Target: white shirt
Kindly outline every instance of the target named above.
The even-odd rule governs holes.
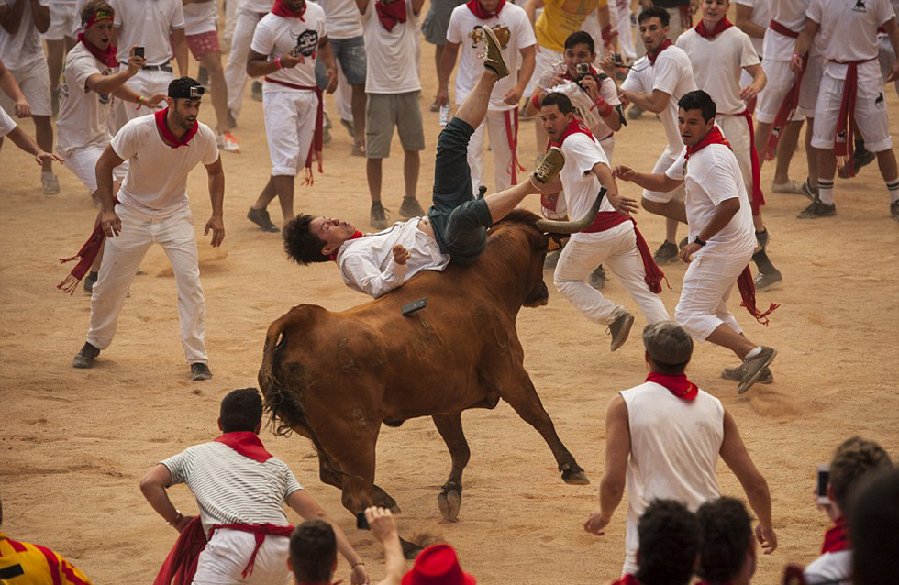
[[[354,0],[320,0],[318,3],[325,11],[329,39],[339,40],[356,38],[364,35],[361,21],[361,14]]]
[[[694,512],[702,503],[719,498],[715,470],[719,452],[724,439],[724,408],[718,398],[700,389],[693,403],[676,397],[664,387],[654,382],[646,382],[640,385],[619,393],[626,402],[631,448],[627,466],[627,495],[628,503],[626,539],[629,558],[637,551],[637,521],[653,499],[670,499],[681,502]]]
[[[171,34],[174,29],[183,29],[185,25],[181,0],[109,0],[109,4],[115,9],[114,27],[120,30],[117,42],[118,51],[117,58],[120,63],[127,63],[131,46],[141,46],[145,48],[146,65],[152,66],[164,64],[173,58],[173,51],[171,43]]]
[[[33,19],[30,1],[25,0],[21,19],[18,30],[15,35],[11,35],[4,29],[0,28],[0,58],[8,69],[14,72],[23,72],[29,69],[37,62],[45,58],[41,44],[39,33]],[[0,0],[0,2],[12,9],[16,0]],[[40,6],[49,6],[48,0],[39,0]]]
[[[876,29],[895,16],[890,0],[865,0],[840,2],[836,0],[811,0],[805,15],[820,25],[820,35],[829,40],[823,48],[823,56],[830,61],[866,61],[878,59],[879,46]],[[829,62],[826,72],[838,78],[844,78],[847,66]]]
[[[565,159],[564,165],[560,174],[560,178],[571,218],[579,219],[589,212],[602,187],[593,170],[596,163],[610,164],[602,147],[596,139],[592,139],[583,133],[574,133],[565,138],[561,145],[561,150]],[[599,211],[615,211],[608,199],[604,198]],[[582,240],[591,238],[592,234],[577,233],[572,235],[572,239]]]
[[[853,558],[851,549],[823,554],[817,558],[804,569],[805,584],[810,585],[852,585],[852,562]]]
[[[376,13],[375,0],[370,0],[365,12],[362,16],[363,33],[367,57],[365,93],[374,94],[402,94],[421,90],[417,64],[417,39],[418,31],[417,18],[413,12],[411,0],[396,0],[406,2],[406,23],[397,22],[392,31],[387,31],[381,23]]]
[[[393,226],[375,234],[370,234],[344,242],[337,252],[337,261],[343,280],[350,288],[377,298],[401,285],[422,270],[443,271],[449,263],[450,255],[441,253],[437,242],[418,228],[418,224],[421,218],[416,217],[404,222],[397,222]],[[393,259],[393,248],[397,245],[402,245],[411,255],[404,265],[398,265]]]
[[[562,93],[568,96],[582,121],[586,124],[597,139],[601,141],[613,136],[614,132],[605,122],[599,113],[599,109],[591,97],[576,83],[572,81],[566,81],[548,89],[547,93],[553,92]],[[610,77],[603,75],[603,79],[598,85],[600,94],[606,102],[613,107],[621,104],[615,82]]]
[[[114,100],[112,94],[98,94],[87,87],[87,79],[94,74],[108,75],[112,72],[105,64],[96,59],[83,43],[79,41],[67,55],[63,72],[63,81],[60,88],[60,107],[57,125],[57,149],[64,157],[70,151],[88,146],[106,147],[110,139],[107,129],[107,123]]]
[[[16,122],[7,114],[3,108],[0,108],[0,137],[4,137],[14,130],[17,126]]]
[[[183,452],[160,462],[171,472],[173,484],[186,483],[197,500],[205,532],[214,524],[271,524],[283,526],[289,524],[282,505],[290,494],[303,489],[288,466],[280,459],[273,457],[261,462],[243,456],[227,445],[215,441],[187,448]]]
[[[199,123],[198,131],[188,145],[173,149],[164,143],[156,126],[155,114],[133,119],[120,129],[109,145],[121,159],[130,161],[127,175],[118,193],[119,202],[145,215],[156,217],[167,217],[189,205],[186,189],[187,175],[199,162],[209,166],[219,158],[215,133],[203,123]]]
[[[737,160],[731,149],[724,145],[711,144],[693,154],[685,165],[686,148],[682,149],[681,154],[665,174],[672,179],[684,181],[686,210],[690,242],[695,239],[714,217],[717,205],[726,200],[736,197],[740,202],[739,210],[729,223],[716,234],[706,240],[706,245],[696,255],[711,254],[733,256],[740,256],[752,251],[756,243],[749,199]]]
[[[446,38],[448,42],[460,44],[460,61],[455,80],[455,100],[457,105],[461,105],[473,89],[481,75],[485,50],[483,27],[490,27],[495,31],[500,41],[508,39],[501,51],[509,72],[518,71],[521,50],[536,45],[536,38],[524,10],[510,3],[506,3],[498,16],[484,20],[476,17],[465,4],[455,7],[450,17]],[[510,75],[497,82],[492,93],[489,108],[500,111],[513,109],[517,106],[505,104],[503,99],[507,92],[515,87],[517,80],[516,75]]]
[[[770,7],[771,18],[794,32],[800,33],[804,29],[805,19],[805,12],[809,4],[809,0],[773,0]],[[795,39],[783,35],[769,28],[766,32],[763,44],[763,52],[765,59],[786,62],[791,60],[795,45]]]
[[[742,113],[746,108],[746,104],[740,97],[740,81],[743,68],[760,64],[760,59],[753,46],[750,37],[735,25],[718,34],[714,39],[705,39],[692,28],[682,33],[677,42],[677,46],[683,49],[688,55],[692,63],[695,82],[699,88],[708,93],[715,102],[718,115],[734,115]]]
[[[205,2],[188,4],[183,6],[184,27],[186,35],[197,35],[205,33],[212,32],[217,30],[217,4],[216,0],[210,0]]]
[[[637,91],[650,94],[657,89],[670,95],[669,105],[659,115],[664,128],[670,149],[675,152],[682,148],[683,144],[678,125],[678,102],[683,95],[698,88],[694,80],[692,64],[687,54],[677,46],[670,46],[659,53],[654,65],[651,65],[647,57],[642,57],[633,65],[621,87],[628,91]]]
[[[750,22],[765,29],[769,27],[771,18],[770,13],[770,0],[737,0],[736,4],[750,7],[752,10]],[[761,58],[763,55],[763,38],[750,37],[753,46]]]
[[[251,50],[269,56],[269,60],[275,60],[291,52],[301,58],[294,68],[284,68],[266,76],[271,79],[312,88],[316,85],[315,67],[319,42],[327,36],[324,12],[320,6],[307,2],[304,18],[282,17],[269,13],[261,19],[255,30],[251,44]],[[293,91],[289,88],[279,84],[264,82],[264,92],[272,92]]]

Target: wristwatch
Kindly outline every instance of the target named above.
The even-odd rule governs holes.
[[[699,236],[696,236],[693,242],[701,247],[703,247],[706,245],[706,241],[702,240]]]

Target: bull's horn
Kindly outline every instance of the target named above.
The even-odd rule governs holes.
[[[590,225],[594,220],[605,197],[606,189],[603,187],[596,198],[590,210],[584,216],[577,220],[571,221],[562,221],[543,219],[537,219],[536,228],[545,233],[562,234],[573,234],[581,231]]]

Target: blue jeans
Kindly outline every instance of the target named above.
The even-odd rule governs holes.
[[[364,85],[366,80],[366,55],[362,36],[348,39],[328,39],[335,61],[339,62],[340,68],[350,85]],[[327,71],[323,59],[316,59],[316,78],[319,88],[324,90],[327,85]]]

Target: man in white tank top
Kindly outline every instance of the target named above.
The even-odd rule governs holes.
[[[738,478],[745,491],[750,506],[760,520],[755,533],[765,553],[769,555],[778,545],[771,521],[771,498],[767,483],[755,466],[739,434],[735,421],[715,396],[701,390],[685,376],[684,371],[692,356],[693,340],[683,327],[669,321],[648,325],[643,332],[645,357],[649,372],[646,382],[615,395],[606,412],[605,472],[601,482],[599,507],[590,515],[584,525],[586,532],[602,536],[627,487],[628,503],[626,544],[627,552],[623,573],[635,574],[637,567],[637,522],[649,503],[656,499],[671,499],[683,502],[693,512],[703,503],[720,497],[714,469],[719,455]]]

